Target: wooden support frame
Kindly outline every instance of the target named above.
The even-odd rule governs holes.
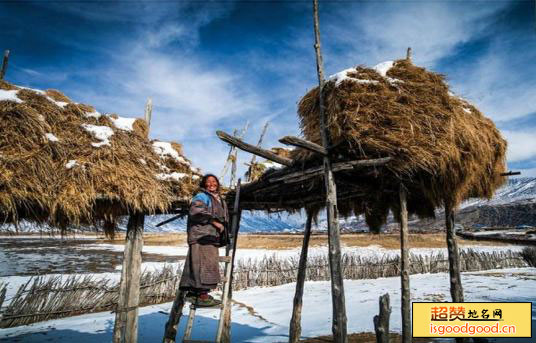
[[[402,328],[402,343],[412,343],[411,322],[410,286],[409,273],[409,235],[408,222],[407,199],[407,191],[404,185],[401,184],[399,189],[400,207],[400,226],[401,248],[401,306]]]
[[[300,256],[296,287],[293,303],[293,311],[289,331],[289,343],[298,343],[301,335],[301,324],[302,302],[305,278],[306,278],[307,259],[309,243],[311,234],[312,218],[312,214],[308,212],[304,233],[302,248]]]
[[[334,342],[341,343],[347,343],[347,323],[344,288],[342,271],[341,258],[340,229],[339,231],[337,200],[337,192],[330,159],[328,155],[324,155],[323,161],[324,169],[324,176],[326,192],[326,200],[328,231],[328,239],[329,251],[328,253],[331,277],[332,309],[332,329]],[[319,84],[319,94],[320,124],[323,148],[327,150],[330,145],[329,134],[327,123],[327,114],[324,107],[323,90],[325,84],[321,48],[318,12],[318,0],[313,0],[313,12],[315,43],[314,45],[316,57],[317,72]]]
[[[389,343],[389,324],[391,311],[390,302],[390,298],[388,293],[387,293],[379,297],[379,315],[374,316],[373,321],[375,329],[377,343]]]
[[[219,138],[224,141],[242,150],[265,158],[272,161],[286,166],[290,166],[292,164],[292,160],[287,158],[281,157],[271,151],[265,150],[244,142],[242,140],[232,136],[222,131],[217,131],[216,133]]]
[[[324,147],[317,144],[297,137],[291,136],[286,136],[280,139],[279,138],[279,142],[283,144],[288,145],[299,147],[321,155],[324,156],[328,154],[327,150]]]

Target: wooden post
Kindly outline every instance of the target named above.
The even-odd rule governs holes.
[[[460,262],[459,253],[455,231],[454,224],[454,210],[447,200],[445,203],[445,212],[446,230],[447,246],[448,252],[451,295],[453,302],[464,302],[463,287],[462,289],[460,270]]]
[[[5,50],[3,60],[2,67],[0,71],[0,80],[3,80],[5,76],[7,70],[9,57],[10,53],[10,50]]]
[[[387,293],[379,297],[379,306],[380,310],[379,315],[374,316],[373,320],[376,334],[376,343],[389,343],[389,323],[391,311],[389,294]]]
[[[400,199],[400,226],[401,248],[401,295],[402,334],[402,343],[411,343],[412,339],[411,329],[410,304],[409,264],[409,243],[407,201],[407,193],[405,187],[400,183],[399,195]]]
[[[302,301],[304,285],[306,274],[308,249],[311,232],[312,218],[312,214],[308,212],[304,233],[303,243],[299,263],[298,271],[295,294],[293,304],[293,310],[289,332],[289,343],[298,343],[301,335],[301,323]]]
[[[150,128],[150,124],[152,115],[152,106],[153,108],[152,102],[152,98],[148,97],[147,102],[145,108],[144,118],[147,123],[147,124]]]
[[[143,235],[144,215],[141,213],[134,213],[129,216],[123,262],[119,293],[119,297],[116,312],[113,340],[114,343],[136,343],[138,330],[138,312],[140,288],[141,260],[141,256],[143,245]]]
[[[407,53],[406,60],[410,62],[412,61],[412,48],[410,47],[407,48]]]
[[[178,289],[172,306],[168,320],[165,326],[165,332],[163,340],[163,343],[174,343],[176,338],[177,332],[177,327],[180,320],[185,302],[185,292],[179,289]]]
[[[1,309],[6,296],[7,286],[6,284],[1,284],[2,288],[0,291],[0,311]],[[0,312],[0,323],[1,321],[3,316],[3,312],[1,310]]]
[[[334,342],[339,343],[347,343],[347,324],[343,278],[341,262],[340,232],[339,230],[336,185],[331,168],[330,155],[324,155],[323,162],[325,174],[326,199],[328,230],[329,261],[331,276],[332,306],[333,304],[333,318],[332,329]],[[330,145],[329,138],[329,132],[323,98],[324,77],[323,72],[323,62],[321,52],[318,11],[318,0],[313,0],[313,14],[314,20],[315,48],[319,86],[320,123],[323,146],[327,151]]]
[[[226,255],[231,254],[231,263],[228,269],[227,267],[225,277],[227,281],[225,284],[222,297],[222,301],[223,309],[220,314],[220,320],[216,337],[216,343],[231,343],[231,332],[230,334],[231,324],[232,290],[234,262],[236,254],[237,240],[240,227],[241,212],[240,207],[240,199],[241,179],[239,178],[237,183],[235,199],[232,216],[231,231],[231,241],[226,248]]]
[[[450,285],[450,289],[452,301],[457,303],[464,302],[463,288],[461,283],[460,264],[459,250],[458,249],[454,225],[454,211],[448,200],[445,200],[445,211],[446,233],[449,265]],[[456,342],[460,343],[468,341],[463,338],[456,338]]]
[[[114,325],[113,339],[113,343],[136,343],[138,334],[138,312],[140,289],[140,283],[142,256],[143,242],[144,213],[135,212],[129,215],[123,259],[118,301]],[[152,113],[152,101],[149,97],[145,110],[145,119],[149,127]]]

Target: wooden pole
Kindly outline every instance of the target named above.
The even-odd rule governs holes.
[[[297,137],[291,136],[286,136],[280,139],[279,138],[279,142],[288,145],[300,147],[302,148],[321,155],[327,155],[327,150],[323,147],[317,144]]]
[[[334,342],[339,343],[347,343],[347,324],[344,289],[341,261],[340,235],[338,219],[337,196],[336,186],[331,167],[330,157],[326,154],[323,159],[325,174],[326,199],[328,230],[329,261],[331,276],[331,283],[333,316],[332,329]],[[318,8],[318,0],[313,0],[313,9],[315,41],[314,48],[315,48],[318,79],[319,83],[319,99],[321,132],[323,147],[327,150],[330,145],[329,136],[329,132],[323,98],[324,76],[319,27]]]
[[[292,160],[287,158],[281,157],[271,151],[265,150],[244,142],[240,139],[230,135],[222,131],[217,131],[216,133],[219,138],[224,141],[240,149],[265,158],[267,159],[283,165],[289,166],[292,164]]]
[[[3,80],[7,71],[8,64],[10,52],[10,50],[5,50],[3,60],[2,67],[0,71],[0,80]]]
[[[389,343],[389,323],[391,311],[389,294],[387,293],[379,297],[379,306],[380,310],[379,315],[374,316],[373,320],[376,334],[376,343]]]
[[[445,203],[445,213],[447,246],[448,252],[451,295],[453,302],[464,302],[463,288],[461,283],[460,264],[460,259],[454,225],[454,210],[447,200]]]
[[[305,279],[306,275],[308,248],[311,234],[312,214],[308,212],[304,233],[303,243],[299,263],[298,271],[295,294],[293,304],[293,310],[289,332],[289,343],[298,343],[301,335],[301,324],[302,302]]]
[[[1,309],[5,299],[6,295],[7,288],[6,284],[2,284],[3,288],[0,291],[0,309]],[[1,322],[3,315],[3,314],[0,310],[0,322]]]
[[[152,107],[153,107],[152,103],[152,99],[149,97],[147,100],[147,102],[145,108],[144,118],[147,123],[147,124],[150,128],[150,124],[152,115]]]
[[[173,303],[168,320],[165,326],[165,332],[163,340],[163,343],[175,343],[177,332],[177,327],[181,317],[185,302],[185,292],[178,288],[176,294],[176,296]]]
[[[144,214],[139,212],[135,212],[129,215],[123,259],[118,301],[114,325],[113,338],[113,343],[136,343],[138,336],[138,311],[140,291],[140,283],[142,256],[143,242]],[[149,127],[152,113],[152,101],[149,97],[145,110],[145,119]],[[148,130],[147,135],[150,135]]]
[[[410,294],[409,271],[409,238],[407,203],[407,193],[405,188],[401,183],[399,192],[400,202],[400,226],[401,248],[401,293],[402,295],[401,300],[402,304],[401,308],[402,322],[402,343],[411,343],[412,339],[411,329],[410,304]]]
[[[223,309],[220,314],[220,320],[216,337],[216,343],[231,343],[231,335],[230,331],[231,327],[232,288],[234,263],[236,252],[238,234],[240,227],[241,212],[240,207],[240,199],[241,179],[238,179],[236,190],[236,195],[233,208],[231,228],[231,241],[226,248],[226,255],[231,254],[231,264],[226,270],[225,277],[227,281],[225,284],[223,292],[222,301]]]
[[[121,277],[118,302],[115,319],[113,341],[115,343],[137,343],[138,321],[138,312],[140,288],[141,262],[142,258],[143,236],[144,215],[140,213],[134,213],[129,216],[129,220],[127,226],[127,232]]]
[[[264,125],[260,136],[257,145],[257,147],[260,148],[266,132],[269,125],[269,121],[267,121]],[[256,159],[256,155],[253,154],[252,158],[250,162],[250,165],[252,165],[255,163]]]
[[[410,47],[408,47],[407,50],[406,60],[410,62],[412,61],[412,48]]]

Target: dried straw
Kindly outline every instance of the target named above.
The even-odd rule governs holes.
[[[48,223],[63,229],[70,225],[115,223],[118,216],[137,211],[150,214],[159,211],[166,211],[174,200],[190,196],[199,173],[182,154],[182,150],[178,144],[171,145],[179,153],[180,160],[167,156],[160,157],[154,150],[152,143],[147,137],[148,127],[144,120],[136,119],[132,131],[120,129],[114,126],[111,117],[103,115],[97,118],[87,115],[95,111],[93,107],[73,102],[59,91],[51,90],[44,92],[25,89],[0,81],[0,90],[18,90],[16,95],[22,102],[0,100],[0,202],[0,220],[4,222],[16,222],[22,219]],[[91,144],[103,142],[85,129],[84,125],[104,126],[114,131],[107,144],[96,147]],[[175,172],[182,173],[187,176],[179,179],[157,177]]]
[[[444,76],[413,65],[408,60],[398,60],[384,77],[374,70],[360,66],[349,72],[348,78],[337,85],[334,80],[327,82],[323,91],[333,152],[335,160],[350,160],[391,156],[393,160],[387,165],[387,171],[373,182],[362,185],[374,194],[367,201],[340,204],[340,209],[357,214],[365,214],[372,229],[377,230],[384,223],[390,208],[398,216],[398,200],[396,192],[380,194],[385,189],[397,190],[400,181],[409,189],[408,206],[409,212],[425,217],[434,215],[434,208],[448,204],[456,206],[462,201],[472,197],[491,198],[495,190],[506,181],[500,174],[505,171],[506,142],[491,120],[487,118],[473,105],[449,92]],[[321,144],[318,93],[318,87],[308,92],[299,103],[298,114],[303,135],[308,140]],[[302,149],[295,149],[292,154],[293,158],[303,162],[320,158]]]

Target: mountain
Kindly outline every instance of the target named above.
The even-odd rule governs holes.
[[[536,226],[536,177],[510,179],[504,186],[498,189],[492,200],[472,199],[463,203],[456,214],[456,223],[467,227],[490,226],[507,226],[512,227],[525,225]],[[241,232],[291,232],[302,231],[305,223],[305,215],[299,214],[274,213],[270,214],[260,211],[243,211],[240,228]],[[145,216],[145,232],[184,232],[186,228],[186,218],[179,219],[159,227],[155,227],[159,223],[173,216],[171,215],[160,215],[156,216]],[[444,228],[444,210],[438,209],[436,213],[436,219],[428,220],[420,220],[416,218],[410,218],[410,228],[418,230],[431,230]],[[339,218],[339,224],[342,232],[349,231],[369,231],[363,217],[351,216],[347,218]],[[20,232],[31,232],[48,231],[47,226],[39,227],[30,223],[22,223]],[[318,223],[312,227],[314,231],[327,231],[327,224],[324,213],[320,213],[318,217]],[[396,229],[398,225],[390,215],[385,230]],[[0,232],[4,230],[14,231],[13,226],[0,226]],[[126,230],[126,220],[118,225],[120,230]]]

